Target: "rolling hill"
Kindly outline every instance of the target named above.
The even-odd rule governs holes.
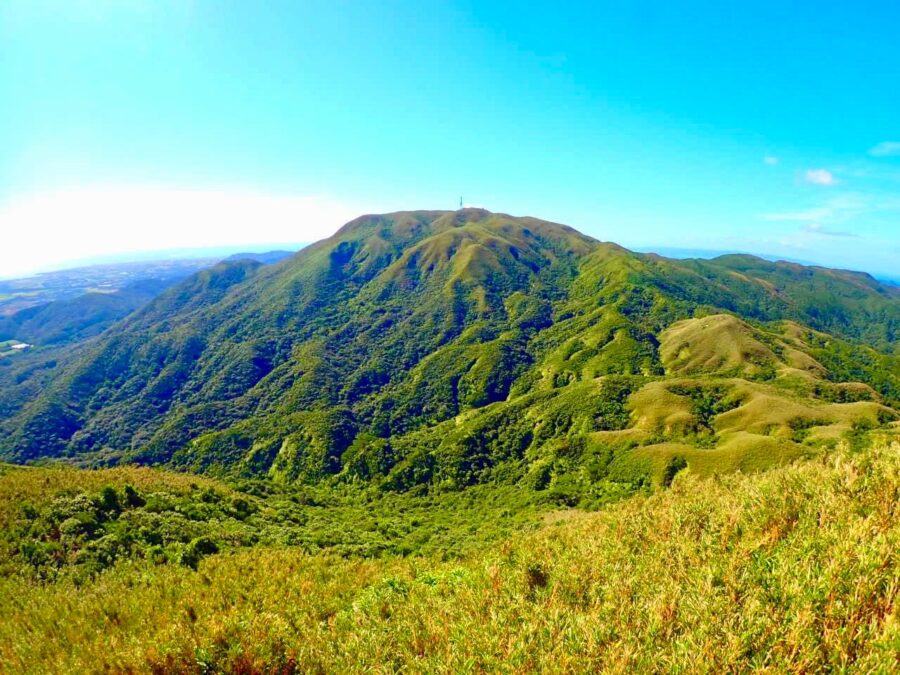
[[[223,262],[173,287],[102,334],[66,354],[36,389],[25,375],[0,433],[1,456],[19,462],[51,457],[75,461],[159,464],[222,476],[267,477],[285,482],[367,481],[389,490],[447,490],[486,482],[519,484],[553,492],[564,503],[596,503],[649,482],[666,483],[685,465],[701,473],[776,465],[873,429],[890,427],[900,416],[900,290],[862,274],[736,256],[680,261],[635,253],[545,221],[466,209],[454,212],[418,211],[360,217],[332,236],[271,267],[245,260]]]

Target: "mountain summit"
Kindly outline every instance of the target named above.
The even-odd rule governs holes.
[[[750,256],[678,261],[635,253],[548,221],[466,209],[454,212],[417,211],[361,216],[329,237],[270,267],[246,260],[227,262],[195,275],[61,359],[40,391],[16,404],[0,438],[0,449],[17,461],[60,456],[168,464],[213,473],[308,481],[357,477],[399,490],[419,485],[455,487],[488,480],[525,481],[540,487],[565,479],[584,482],[660,480],[686,462],[698,469],[763,466],[799,456],[857,429],[891,423],[900,399],[900,291],[861,274],[764,261]]]

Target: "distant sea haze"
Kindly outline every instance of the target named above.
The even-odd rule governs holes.
[[[0,279],[24,278],[32,275],[98,265],[119,264],[137,262],[152,262],[170,260],[207,259],[224,259],[240,254],[256,254],[277,251],[288,251],[295,252],[306,246],[310,242],[282,242],[278,243],[264,243],[241,245],[218,246],[122,252],[75,259],[42,268],[34,269],[28,274],[5,275],[0,269]]]

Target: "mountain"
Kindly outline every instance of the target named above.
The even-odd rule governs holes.
[[[810,454],[869,429],[887,428],[900,417],[900,291],[867,275],[731,255],[709,260],[677,260],[635,253],[548,221],[466,209],[454,212],[422,211],[363,216],[276,266],[246,260],[228,261],[190,277],[113,326],[98,339],[68,353],[36,389],[23,375],[19,400],[9,409],[0,436],[2,455],[17,462],[49,457],[159,464],[220,475],[265,476],[281,481],[364,480],[392,490],[453,489],[485,481],[516,483],[553,491],[564,502],[600,500],[651,481],[666,483],[685,465],[702,474],[736,468],[760,468]]]

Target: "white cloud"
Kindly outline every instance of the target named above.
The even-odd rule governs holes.
[[[777,165],[779,162],[779,158],[771,155],[766,155],[763,159],[764,164],[771,166]]]
[[[900,156],[900,141],[886,141],[878,144],[869,150],[869,155],[877,157]]]
[[[315,195],[299,196],[247,190],[192,190],[135,186],[108,186],[70,189],[18,197],[0,204],[0,229],[4,234],[4,244],[0,249],[0,278],[58,265],[74,260],[114,253],[266,243],[310,242],[330,235],[343,224],[366,211],[328,197]]]
[[[817,185],[829,186],[837,184],[839,182],[831,172],[825,169],[813,169],[806,171],[805,176],[806,182]]]

